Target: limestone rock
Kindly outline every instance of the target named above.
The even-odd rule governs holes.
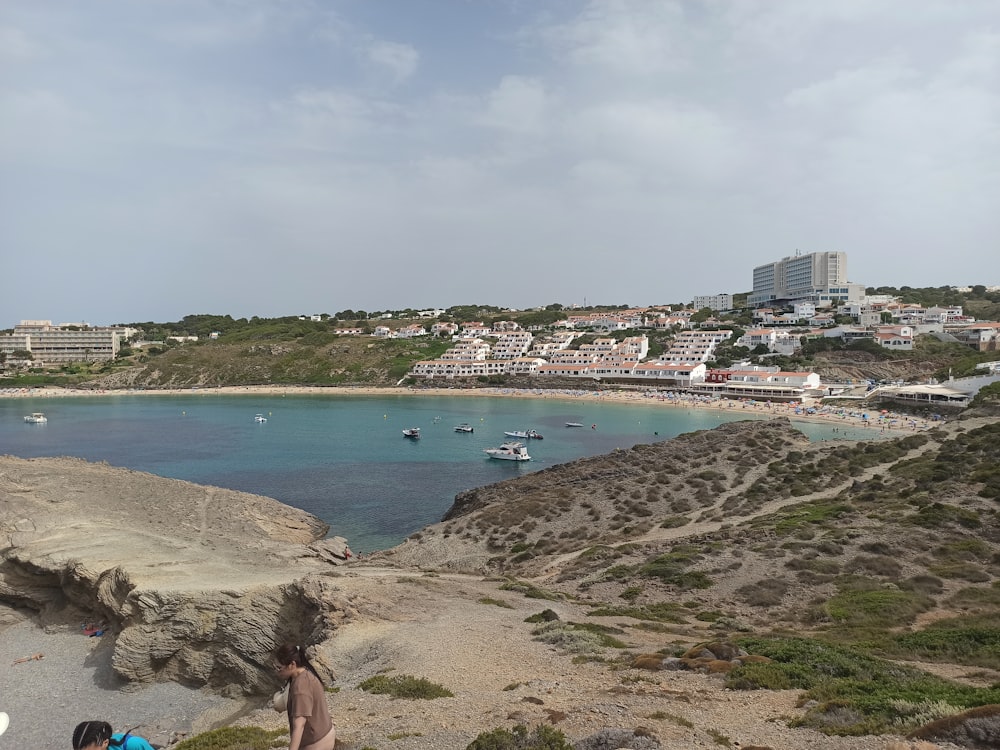
[[[275,687],[269,655],[278,642],[319,643],[330,636],[340,618],[351,617],[350,603],[340,600],[327,577],[351,555],[345,538],[323,539],[329,527],[311,515],[268,498],[175,480],[75,459],[22,459],[0,456],[0,533],[7,539],[0,554],[0,602],[35,611],[42,623],[81,619],[107,624],[105,639],[113,639],[112,668],[129,681],[174,680],[188,685],[224,688],[231,694],[266,693]]]

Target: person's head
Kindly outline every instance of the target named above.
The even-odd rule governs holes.
[[[318,677],[318,673],[309,661],[304,648],[297,645],[286,644],[278,647],[273,653],[275,670],[282,680],[288,680],[298,673],[298,669],[303,668],[308,670]]]
[[[73,732],[72,741],[73,750],[100,750],[109,746],[113,730],[109,723],[102,721],[87,721],[79,723]]]

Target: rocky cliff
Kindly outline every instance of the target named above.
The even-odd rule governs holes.
[[[0,456],[0,532],[4,541],[0,559],[0,602],[36,612],[43,623],[76,620],[106,624],[114,638],[113,668],[126,680],[144,682],[167,679],[195,686],[207,685],[234,693],[261,693],[273,688],[269,654],[277,642],[322,642],[350,608],[328,587],[326,578],[348,554],[343,538],[323,539],[329,528],[313,516],[271,499],[68,458],[27,460]]]

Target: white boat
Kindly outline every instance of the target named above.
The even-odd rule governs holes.
[[[543,436],[534,430],[525,430],[521,431],[505,431],[504,434],[507,437],[523,439],[543,439]]]
[[[566,422],[565,425],[567,427],[581,427],[585,426],[581,423],[577,422]]]
[[[24,417],[24,421],[27,423],[36,424],[43,424],[48,422],[47,417],[43,414],[45,413],[38,412],[30,414]]]
[[[257,423],[265,423],[267,422],[267,418],[262,414],[259,413],[255,415],[254,420]]]
[[[474,428],[470,425],[466,423],[463,423],[454,427],[454,431],[458,432],[469,433],[474,432]]]
[[[414,428],[403,429],[402,433],[404,437],[412,439],[420,439],[420,427],[412,427]]]
[[[492,459],[518,461],[527,461],[531,459],[524,445],[518,442],[506,442],[495,448],[489,448],[482,451]]]

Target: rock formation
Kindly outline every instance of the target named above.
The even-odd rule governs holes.
[[[230,693],[262,693],[274,688],[269,653],[279,641],[322,643],[348,609],[323,578],[350,554],[344,538],[323,539],[329,528],[315,517],[271,499],[68,458],[27,460],[0,456],[0,532],[6,540],[0,558],[0,602],[36,612],[43,623],[77,619],[107,624],[108,633],[115,636],[113,667],[126,680],[143,682],[168,679],[194,686],[224,688]]]

